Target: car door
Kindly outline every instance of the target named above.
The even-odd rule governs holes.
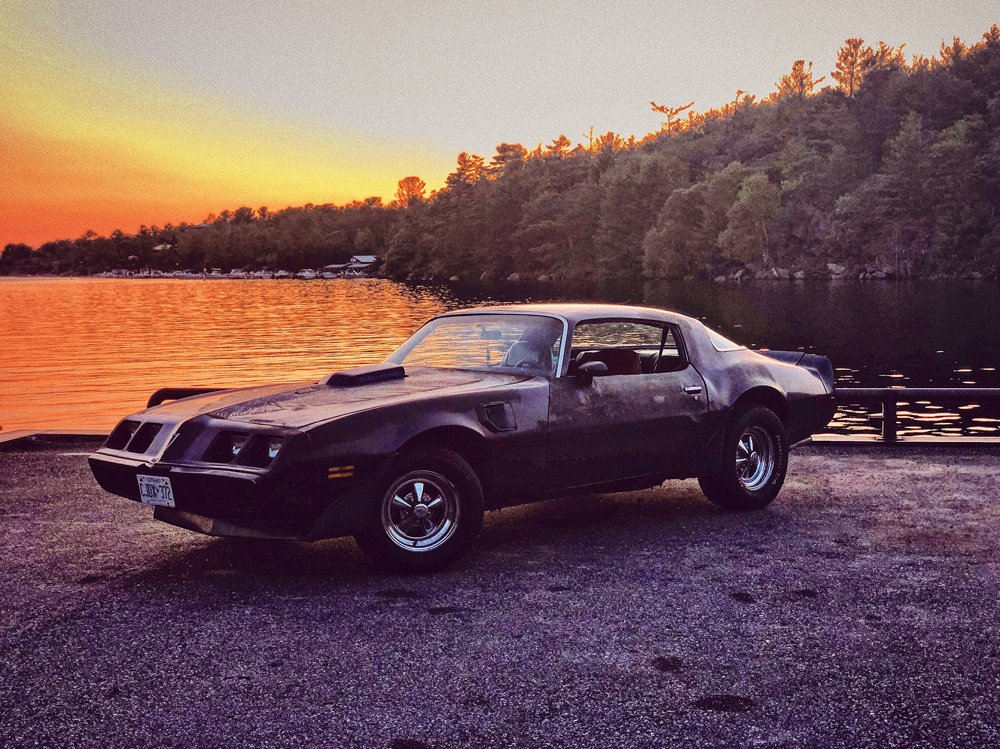
[[[550,384],[549,415],[547,446],[547,473],[550,492],[666,472],[689,458],[691,450],[702,443],[703,422],[708,411],[703,379],[693,366],[687,362],[676,329],[661,324],[614,321],[595,321],[577,325],[571,352],[575,359],[611,349],[658,353],[656,358],[665,358],[664,340],[676,342],[667,371],[620,374],[613,369],[608,375],[589,378],[571,374],[553,379]],[[605,325],[598,335],[598,325],[611,322],[615,325]],[[604,356],[608,360],[624,358]]]

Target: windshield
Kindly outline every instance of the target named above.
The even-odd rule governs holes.
[[[547,316],[519,314],[468,314],[442,317],[429,321],[388,358],[388,362],[410,366],[422,366],[525,373],[550,377],[555,374],[563,338],[564,326],[561,320]]]

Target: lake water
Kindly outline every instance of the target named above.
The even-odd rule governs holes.
[[[321,281],[220,281],[0,278],[0,425],[6,431],[19,428],[108,429],[130,412],[141,409],[152,391],[165,386],[229,386],[316,379],[338,369],[381,360],[429,317],[441,311],[493,300],[443,287],[414,287],[381,280]],[[1000,387],[1000,286],[985,282],[924,282],[812,284],[781,282],[728,285],[680,283],[648,286],[644,303],[683,312],[702,319],[733,339],[754,347],[818,352],[833,359],[840,385],[890,386]],[[900,408],[902,433],[1000,435],[1000,408],[970,403],[962,405],[913,404]],[[845,433],[877,432],[878,417],[859,407],[844,409],[830,430]],[[521,289],[519,299],[546,300],[552,290]]]

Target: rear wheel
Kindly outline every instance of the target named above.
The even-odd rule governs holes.
[[[787,468],[788,452],[786,433],[780,419],[770,410],[761,406],[751,406],[734,414],[723,443],[722,465],[717,473],[699,477],[699,484],[708,499],[719,506],[734,510],[752,510],[764,508],[775,498],[782,487]]]
[[[430,572],[449,565],[468,550],[474,542],[482,525],[484,504],[482,488],[475,471],[460,455],[443,447],[426,447],[401,455],[377,495],[377,504],[373,502],[368,527],[354,536],[360,547],[381,568],[399,572]]]

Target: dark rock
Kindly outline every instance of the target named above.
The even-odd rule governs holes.
[[[415,739],[407,738],[397,738],[390,741],[386,748],[387,749],[431,749],[430,745],[424,742]]]
[[[398,588],[394,589],[389,589],[375,593],[377,596],[388,599],[414,599],[421,598],[421,595],[412,591],[405,589]]]
[[[433,607],[427,609],[428,613],[434,615],[441,615],[457,613],[460,609],[456,607],[450,606],[443,606],[439,607]]]
[[[722,695],[710,695],[702,698],[692,703],[694,707],[702,709],[725,712],[746,712],[752,709],[754,703],[750,698],[742,696],[721,694]]]
[[[658,671],[668,673],[674,673],[678,672],[682,669],[683,663],[679,657],[673,656],[661,656],[653,659],[652,664]]]

